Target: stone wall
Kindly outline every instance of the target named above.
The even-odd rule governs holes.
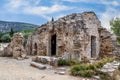
[[[101,58],[106,57],[113,57],[113,52],[115,48],[112,42],[111,33],[104,28],[100,28],[99,30],[100,34],[100,44],[101,42],[100,47],[100,57],[103,57]]]
[[[91,58],[97,58],[99,54],[99,48],[100,44],[99,41],[99,37],[98,28],[102,27],[101,26],[101,23],[97,17],[95,13],[91,12],[84,12],[86,13],[82,13],[82,14],[84,25],[86,29],[86,33],[84,34],[88,35],[84,38],[83,37],[84,40],[82,41],[85,41],[85,44],[83,44],[85,47],[85,52],[84,52],[87,57],[89,58],[93,57]],[[94,41],[96,45],[93,45],[95,46],[93,50],[92,49],[91,45],[92,46],[93,46],[91,40],[93,36],[94,38],[95,36],[95,41]],[[92,57],[92,53],[93,51],[93,55]]]
[[[60,57],[67,54],[71,58],[80,60],[82,56],[86,56],[87,58],[91,58],[91,52],[94,52],[94,57],[98,57],[99,51],[99,37],[98,28],[101,27],[100,21],[98,19],[94,12],[85,12],[83,13],[76,13],[69,15],[63,17],[55,21],[52,21],[40,26],[40,27],[36,29],[36,30],[29,38],[27,44],[26,49],[28,53],[28,54],[35,55],[37,54],[38,55],[50,56],[55,56]],[[91,45],[91,38],[92,36],[96,38],[94,39],[95,45],[95,51],[92,51]],[[55,49],[50,48],[54,45],[51,44],[56,40],[56,47],[53,48]],[[53,54],[51,50],[55,50],[56,54],[54,55]],[[56,36],[55,40],[52,41],[53,36]]]

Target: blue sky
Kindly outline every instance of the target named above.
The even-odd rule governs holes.
[[[56,19],[57,19],[63,16],[73,13],[80,13],[86,11],[94,11],[96,13],[100,20],[103,27],[105,27],[109,29],[110,26],[109,23],[110,20],[115,17],[120,17],[120,0],[0,0],[0,20],[11,21],[21,22],[25,22],[29,23],[36,24],[40,25],[46,22],[51,20],[52,16],[53,17]]]

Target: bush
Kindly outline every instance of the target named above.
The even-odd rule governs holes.
[[[88,69],[92,70],[96,70],[96,66],[94,64],[90,64],[88,67]]]
[[[70,65],[75,65],[80,64],[82,63],[78,60],[71,60],[69,61]]]
[[[103,73],[99,74],[101,80],[112,80],[112,79],[109,75],[108,73],[105,73],[101,72]]]
[[[71,68],[71,74],[75,76],[90,77],[93,77],[91,76],[95,73],[94,72],[93,70],[89,70],[88,66],[85,66],[85,68],[82,64],[81,66],[79,65],[75,65],[75,66]]]
[[[1,39],[2,42],[10,42],[11,41],[11,37],[7,34],[6,34],[2,36]]]
[[[58,60],[58,66],[70,66],[80,64],[81,62],[77,60],[65,60],[61,58],[61,59]]]
[[[94,73],[92,70],[83,70],[85,71],[81,70],[83,71],[79,71],[79,75],[83,77],[92,77]]]
[[[61,59],[58,60],[58,66],[61,66],[70,65],[69,61],[67,61],[61,58]]]
[[[95,68],[99,68],[103,67],[103,65],[109,62],[111,62],[116,58],[105,58],[107,59],[103,59],[95,63],[92,63],[97,67]]]
[[[70,70],[71,74],[75,76],[89,77],[90,77],[95,74],[100,74],[98,70],[96,69],[99,68],[104,67],[102,66],[108,62],[111,62],[115,59],[113,58],[109,58],[111,59],[107,58],[107,59],[103,59],[99,61],[92,64],[81,64],[72,66]]]

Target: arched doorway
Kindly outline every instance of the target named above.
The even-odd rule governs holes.
[[[56,54],[56,34],[55,34],[51,36],[51,56],[55,56]]]

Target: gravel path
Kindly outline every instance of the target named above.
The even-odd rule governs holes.
[[[53,73],[56,71],[52,70],[40,70],[31,66],[30,67],[31,57],[29,59],[23,60],[18,60],[6,57],[0,57],[0,80],[89,80],[87,79],[83,79],[79,77],[75,77],[67,75],[61,75]]]

